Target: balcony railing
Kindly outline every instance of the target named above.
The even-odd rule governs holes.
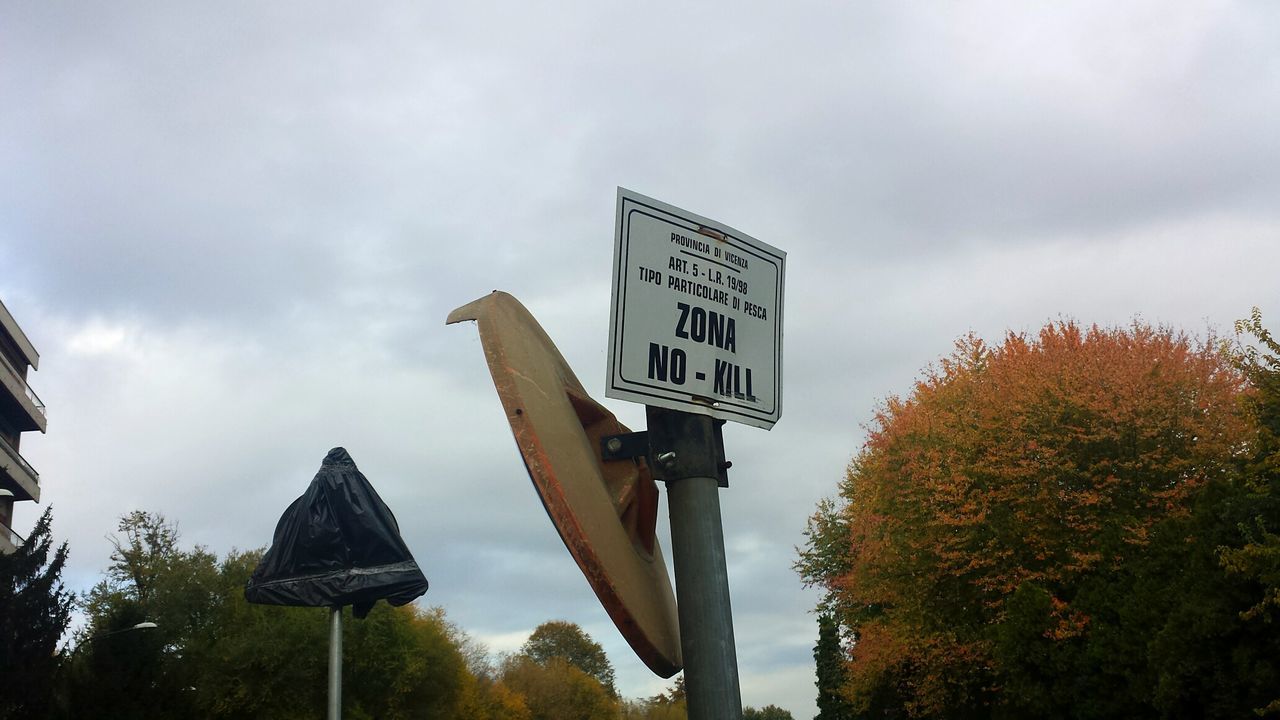
[[[38,483],[39,474],[21,455],[18,451],[14,448],[2,437],[0,437],[0,449],[21,467]]]
[[[6,542],[15,549],[20,548],[26,544],[26,539],[16,532],[7,526],[2,522],[0,522],[0,542]]]
[[[27,397],[32,403],[41,416],[47,417],[46,408],[44,404],[36,394],[26,382],[22,373],[17,370],[9,361],[9,360],[0,353],[0,362],[13,376],[21,385],[24,389]]]

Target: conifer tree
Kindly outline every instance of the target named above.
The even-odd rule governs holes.
[[[846,679],[844,654],[841,647],[837,622],[831,613],[825,612],[818,617],[819,629],[818,641],[814,649],[817,679],[816,684],[818,689],[817,704],[819,712],[814,720],[852,720],[853,716],[852,710],[841,694],[841,689]]]
[[[51,704],[58,659],[55,648],[68,627],[74,597],[62,584],[61,575],[69,551],[65,541],[50,554],[53,544],[51,533],[51,508],[47,508],[24,543],[14,553],[0,556],[0,674],[6,689],[0,693],[0,718],[34,718],[47,716]]]

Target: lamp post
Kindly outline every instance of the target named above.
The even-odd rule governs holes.
[[[60,709],[64,714],[68,713],[71,700],[66,691],[77,683],[74,678],[76,671],[71,667],[77,661],[77,656],[84,648],[101,640],[131,632],[158,628],[158,623],[150,621],[142,621],[130,626],[93,635],[85,638],[64,655],[59,665],[58,674],[60,678],[59,683],[63,689],[57,702]],[[86,669],[82,667],[79,673],[82,677]]]
[[[154,622],[148,621],[144,621],[135,624],[129,627],[123,628],[92,636],[84,642],[93,642],[109,636],[131,631],[156,628],[159,626]]]
[[[139,630],[154,629],[158,627],[157,623],[149,621],[142,621],[131,626],[97,634],[86,638],[74,646],[69,653],[66,653],[64,663],[71,661],[73,657],[86,646],[97,641],[120,634]]]
[[[68,660],[87,645],[109,637],[124,633],[140,630],[153,629],[158,627],[157,623],[149,621],[142,621],[131,626],[110,631],[91,636],[76,644],[74,648],[66,656]]]
[[[87,637],[82,641],[76,644],[69,652],[65,654],[62,664],[69,664],[82,649],[91,644],[103,639],[121,634],[139,630],[154,629],[158,627],[157,623],[149,621],[142,621],[131,626],[110,631]]]

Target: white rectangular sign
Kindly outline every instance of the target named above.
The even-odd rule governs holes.
[[[731,228],[622,188],[618,188],[609,353],[609,377],[605,396],[732,420],[767,429],[773,426],[781,415],[782,379],[783,294],[785,253]]]

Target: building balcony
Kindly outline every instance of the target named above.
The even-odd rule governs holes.
[[[0,555],[16,553],[18,546],[15,542],[17,535],[0,521]]]
[[[19,431],[37,430],[44,432],[47,425],[46,409],[43,403],[27,383],[23,374],[16,369],[7,358],[0,354],[0,385],[3,385],[5,392],[0,392],[0,409],[13,423]]]
[[[4,439],[0,437],[0,486],[13,492],[14,500],[25,500],[38,501],[40,496],[39,475],[25,459]]]

